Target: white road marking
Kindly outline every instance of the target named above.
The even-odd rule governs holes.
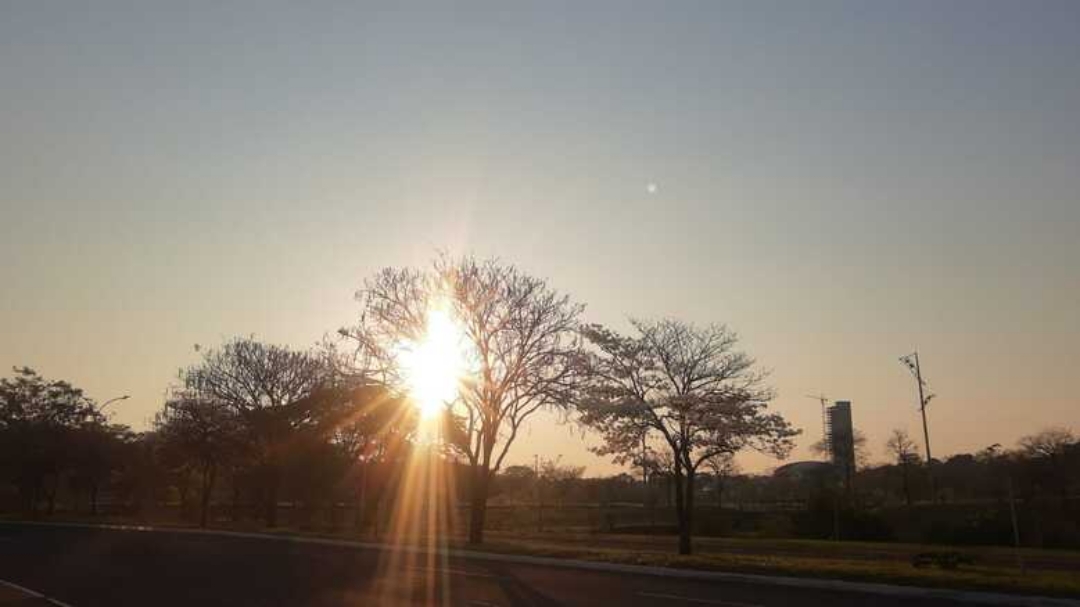
[[[15,583],[4,580],[0,580],[0,584],[28,594],[35,598],[38,598],[48,602],[57,607],[72,607],[71,605],[53,598],[47,596],[41,593]]]
[[[694,603],[718,605],[730,607],[762,607],[761,605],[748,603],[690,597],[660,593],[638,592],[637,595],[645,597],[688,602]]]

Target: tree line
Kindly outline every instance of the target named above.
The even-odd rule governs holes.
[[[740,348],[737,335],[725,325],[698,325],[673,319],[631,321],[628,334],[585,321],[585,307],[538,278],[499,260],[439,255],[425,268],[386,268],[366,280],[357,292],[358,320],[315,347],[301,350],[241,336],[198,351],[198,360],[178,375],[148,430],[137,432],[109,421],[99,405],[74,386],[20,367],[0,382],[0,445],[4,502],[33,516],[54,513],[63,494],[67,509],[96,514],[103,490],[130,513],[176,499],[187,516],[205,526],[225,507],[231,520],[255,520],[277,527],[280,503],[287,502],[302,516],[328,504],[351,503],[353,529],[371,529],[394,504],[406,468],[422,453],[433,455],[453,480],[445,505],[466,504],[468,541],[482,543],[488,504],[522,469],[507,466],[506,457],[528,420],[539,410],[559,411],[565,421],[588,429],[602,440],[596,451],[664,482],[672,499],[681,552],[689,554],[701,493],[722,492],[726,478],[734,478],[731,457],[746,448],[785,458],[799,432],[768,406],[776,396],[754,359]],[[453,319],[463,345],[460,381],[431,418],[422,420],[402,357],[403,344],[422,342],[431,328],[433,310]],[[542,475],[564,496],[585,479],[556,465]]]

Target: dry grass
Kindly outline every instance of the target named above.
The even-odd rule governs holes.
[[[1080,596],[1080,569],[1029,571],[1022,576],[1015,567],[979,564],[955,570],[916,569],[907,560],[855,558],[844,557],[845,544],[832,542],[801,542],[806,547],[813,545],[819,550],[816,556],[797,556],[789,554],[768,554],[764,546],[759,554],[735,553],[706,549],[690,556],[679,556],[672,550],[610,548],[601,537],[594,536],[588,543],[563,539],[513,538],[503,533],[487,542],[483,549],[488,551],[629,564],[701,570],[835,579],[940,588],[962,589],[1059,596]],[[1029,549],[1029,553],[1046,553]]]

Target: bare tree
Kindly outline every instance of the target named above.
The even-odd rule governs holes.
[[[277,498],[281,482],[281,446],[293,430],[318,422],[319,410],[312,406],[323,402],[311,397],[333,380],[331,368],[325,358],[306,351],[299,351],[246,338],[238,338],[226,343],[219,349],[205,350],[201,363],[183,373],[184,387],[211,401],[231,409],[241,418],[249,436],[262,487],[266,524],[272,527],[276,525]]]
[[[555,500],[556,504],[560,506],[570,488],[575,482],[580,480],[585,470],[585,466],[561,465],[561,455],[555,458],[543,461],[540,466],[538,482],[549,490],[544,492]]]
[[[1022,437],[1019,441],[1021,447],[1030,457],[1042,457],[1051,458],[1059,456],[1070,446],[1077,442],[1077,438],[1069,428],[1059,427],[1052,427],[1043,430],[1035,434]]]
[[[751,357],[737,350],[738,337],[724,325],[700,327],[671,319],[655,322],[633,321],[637,336],[627,338],[597,325],[586,328],[583,332],[598,351],[589,366],[593,380],[580,405],[580,419],[585,425],[599,431],[605,442],[596,452],[613,455],[616,462],[626,462],[639,450],[642,433],[653,434],[672,456],[680,554],[690,554],[695,475],[702,464],[715,456],[752,448],[784,458],[793,446],[792,438],[798,434],[781,416],[765,412],[772,393]]]
[[[713,476],[716,498],[716,505],[718,509],[723,507],[723,490],[728,479],[740,473],[740,469],[732,453],[719,453],[705,460],[705,466]]]
[[[490,483],[525,422],[542,407],[564,409],[571,400],[582,368],[578,318],[584,308],[549,287],[545,281],[494,259],[479,261],[471,257],[453,258],[445,254],[437,257],[428,270],[386,268],[367,281],[356,297],[364,309],[358,326],[341,332],[358,343],[359,365],[371,375],[395,390],[404,391],[405,383],[397,350],[403,340],[422,340],[429,311],[442,307],[458,322],[467,342],[467,362],[457,398],[449,406],[446,439],[471,465],[469,543],[481,543]]]
[[[854,447],[855,464],[857,470],[864,469],[870,465],[869,441],[864,433],[858,429],[854,429],[852,433],[852,440]],[[826,438],[824,437],[810,445],[810,450],[814,453],[820,456],[828,456],[831,452]]]
[[[1078,440],[1072,431],[1063,427],[1050,427],[1035,434],[1022,437],[1019,441],[1020,448],[1034,460],[1042,460],[1049,463],[1052,482],[1056,484],[1063,505],[1068,502],[1068,482],[1064,464],[1064,457],[1069,448],[1077,444]]]
[[[903,482],[903,490],[906,504],[910,507],[912,503],[910,484],[910,470],[913,465],[919,465],[920,456],[917,444],[913,441],[905,430],[899,429],[894,429],[886,443],[886,449],[894,458],[901,469]]]

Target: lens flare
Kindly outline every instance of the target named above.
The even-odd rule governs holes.
[[[422,418],[430,418],[437,414],[442,408],[456,399],[459,392],[459,384],[466,371],[466,338],[459,324],[445,306],[438,306],[430,309],[427,314],[424,334],[420,340],[402,345],[399,350],[398,357],[410,396],[416,405]]]

